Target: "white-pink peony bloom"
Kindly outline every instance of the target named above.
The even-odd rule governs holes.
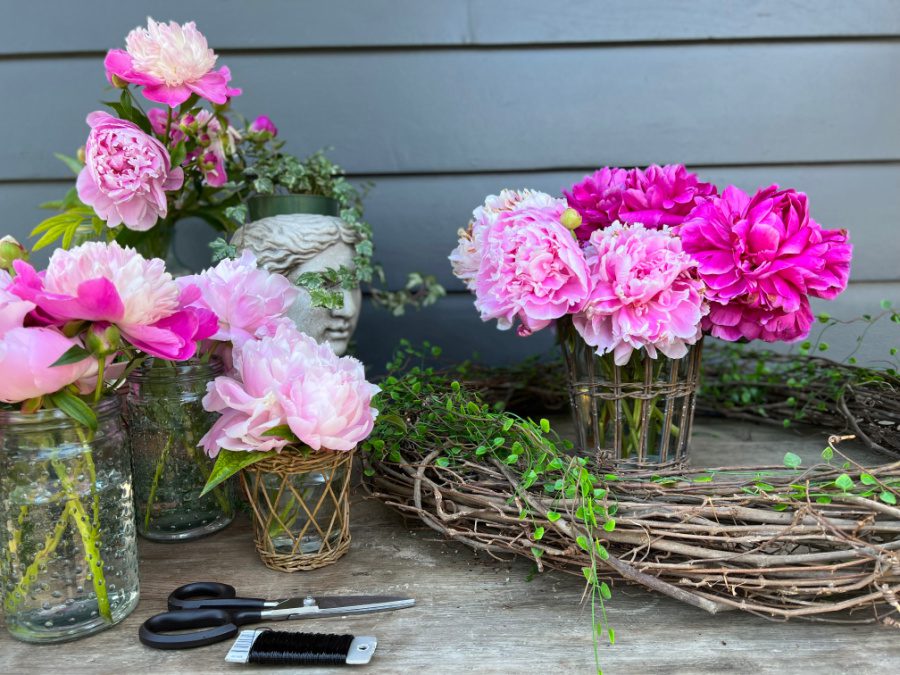
[[[468,228],[458,230],[458,245],[451,253],[449,258],[455,276],[465,282],[470,291],[475,291],[475,280],[481,263],[483,234],[488,227],[493,224],[502,213],[533,207],[539,208],[561,206],[565,209],[565,201],[542,192],[527,189],[521,190],[504,189],[497,195],[490,195],[486,198],[485,203],[474,210]]]
[[[366,381],[362,364],[353,358],[336,356],[327,343],[320,345],[291,325],[282,324],[273,336],[248,341],[233,350],[234,370],[233,375],[219,377],[209,385],[203,404],[205,409],[222,414],[200,443],[210,456],[216,456],[221,448],[236,451],[257,451],[280,450],[289,444],[289,440],[265,434],[277,426],[288,425],[299,440],[313,449],[349,451],[371,433],[377,413],[370,401],[379,389]]]
[[[542,207],[533,207],[504,212],[484,231],[483,258],[475,282],[476,306],[483,320],[497,319],[499,329],[509,329],[517,318],[521,322],[519,334],[527,334],[546,327],[552,321],[580,309],[589,294],[589,274],[584,255],[571,233],[559,222],[566,205],[561,199],[558,204]]]
[[[245,249],[237,260],[226,259],[201,274],[179,278],[178,283],[183,286],[193,285],[200,289],[200,296],[192,305],[205,308],[213,312],[219,319],[219,329],[211,339],[239,345],[253,337],[272,336],[299,295],[299,291],[286,277],[258,268],[254,254]]]
[[[681,241],[667,229],[651,230],[639,224],[625,226],[615,223],[608,228],[596,230],[591,234],[586,254],[591,276],[591,292],[581,311],[573,316],[574,325],[587,344],[597,348],[597,354],[613,353],[616,365],[626,365],[634,350],[644,348],[653,359],[658,351],[671,358],[680,358],[686,355],[687,347],[701,338],[701,319],[709,311],[703,299],[703,284],[696,276],[696,263],[682,250]]]

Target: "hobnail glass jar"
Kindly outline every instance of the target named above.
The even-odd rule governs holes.
[[[702,339],[689,347],[687,355],[679,359],[672,359],[660,354],[654,359],[643,349],[633,351],[628,363],[616,366],[611,353],[598,356],[595,349],[586,344],[567,317],[557,322],[558,338],[566,361],[568,386],[578,446],[604,463],[621,468],[679,467],[686,462],[695,408],[695,401],[699,380],[702,346]]]
[[[216,532],[233,521],[235,510],[233,483],[228,480],[205,495],[200,495],[214,464],[197,444],[215,421],[217,414],[204,411],[202,402],[208,383],[224,371],[222,361],[214,358],[204,363],[197,361],[175,363],[149,359],[128,376],[126,399],[126,419],[132,445],[132,461],[135,491],[135,505],[138,533],[148,539],[159,541],[185,541]]]
[[[43,643],[67,641],[103,630],[123,620],[139,602],[138,566],[128,439],[123,428],[119,400],[115,396],[102,400],[95,408],[99,426],[94,434],[58,410],[43,410],[30,414],[0,410],[0,580],[2,584],[2,604],[7,628],[14,637],[27,642]]]

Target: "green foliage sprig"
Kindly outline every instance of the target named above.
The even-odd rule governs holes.
[[[439,450],[434,466],[463,473],[469,463],[489,463],[520,478],[516,490],[522,505],[519,518],[533,523],[531,552],[536,562],[545,553],[541,543],[546,527],[534,523],[537,518],[559,527],[572,525],[577,529],[576,544],[588,554],[591,563],[581,570],[588,584],[595,638],[595,656],[598,656],[596,636],[603,633],[612,644],[616,635],[607,620],[605,602],[612,596],[608,584],[601,579],[600,565],[610,557],[601,535],[614,530],[617,505],[608,492],[605,482],[617,479],[614,475],[598,475],[589,470],[587,458],[570,455],[573,445],[555,435],[546,419],[535,420],[500,411],[428,364],[428,360],[440,356],[441,349],[425,342],[420,350],[403,340],[399,351],[388,366],[389,374],[380,384],[379,415],[372,435],[363,446],[363,450],[379,460],[403,464],[415,453],[426,454]]]

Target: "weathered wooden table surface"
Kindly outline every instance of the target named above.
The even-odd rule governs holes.
[[[349,633],[378,636],[379,646],[367,673],[591,673],[594,669],[590,614],[580,603],[584,584],[577,578],[559,573],[538,574],[530,581],[531,564],[523,560],[501,562],[458,545],[437,540],[434,532],[403,520],[379,503],[363,499],[360,491],[353,506],[351,552],[326,569],[290,575],[265,569],[255,553],[249,523],[243,515],[225,531],[195,543],[166,545],[141,541],[142,601],[124,623],[100,634],[63,645],[36,647],[16,642],[4,632],[0,638],[0,673],[246,672],[259,670],[224,663],[228,642],[187,651],[157,652],[138,643],[137,628],[145,618],[164,609],[166,595],[178,584],[204,579],[231,583],[243,594],[272,598],[307,592],[346,594],[372,593],[409,594],[418,600],[414,608],[365,616],[266,625],[282,630]],[[701,610],[619,583],[609,604],[609,618],[617,633],[616,646],[601,646],[601,664],[606,673],[900,673],[900,632],[879,626],[848,626],[799,622],[775,623],[737,612],[710,616]],[[824,434],[797,435],[757,425],[700,419],[691,449],[695,465],[758,464],[779,463],[788,449],[812,460],[824,446]],[[854,456],[883,461],[862,451]],[[327,672],[306,668],[305,673]]]

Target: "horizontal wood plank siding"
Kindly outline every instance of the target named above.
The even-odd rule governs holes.
[[[817,310],[848,317],[876,310],[881,298],[900,302],[900,54],[900,3],[896,0],[631,0],[627,2],[570,0],[228,0],[125,2],[119,0],[82,0],[78,2],[14,3],[0,26],[0,121],[0,231],[22,238],[44,215],[35,205],[61,195],[71,178],[52,152],[72,153],[86,138],[85,115],[116,94],[105,86],[101,57],[108,48],[123,46],[126,32],[147,18],[196,21],[246,94],[235,100],[235,111],[251,116],[265,112],[275,120],[291,151],[303,155],[326,145],[355,179],[375,182],[365,213],[375,227],[377,255],[395,289],[411,269],[436,274],[452,294],[437,307],[394,320],[367,307],[360,324],[359,353],[368,363],[382,364],[400,337],[431,340],[459,359],[480,351],[487,360],[507,362],[553,348],[548,331],[525,340],[480,322],[468,296],[451,274],[446,258],[474,205],[504,187],[530,187],[555,193],[597,166],[684,162],[718,185],[734,183],[747,190],[774,182],[809,193],[815,218],[828,227],[847,227],[856,246],[851,288],[835,304],[816,303]],[[185,222],[175,240],[179,258],[199,269],[208,258],[209,227]],[[893,345],[890,326],[876,328],[862,358],[876,361]],[[837,357],[851,352],[858,331],[851,327],[829,338]]]
[[[143,22],[147,13],[158,20],[197,21],[217,50],[252,50],[329,48],[597,43],[886,36],[900,34],[900,6],[893,0],[697,0],[682,2],[667,0],[552,0],[311,0],[220,0],[200,2],[166,0],[132,3],[117,0],[82,0],[56,3],[51,12],[42,2],[18,3],[13,16],[0,23],[0,54],[11,55],[102,51],[120,46],[127,31]]]

